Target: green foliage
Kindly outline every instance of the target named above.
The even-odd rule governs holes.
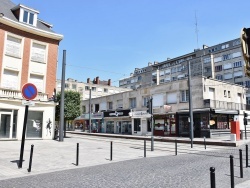
[[[71,91],[65,91],[64,94],[64,119],[67,120],[72,120],[79,116],[80,116],[80,94],[79,92]],[[56,97],[57,97],[57,100],[58,104],[56,107],[56,119],[57,121],[60,120],[60,112],[61,96],[61,92],[59,92]]]

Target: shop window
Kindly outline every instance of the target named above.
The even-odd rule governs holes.
[[[136,108],[136,98],[131,98],[129,99],[130,107],[131,108]]]
[[[26,137],[29,138],[42,138],[43,119],[43,112],[33,111],[29,111],[28,115],[27,124],[27,128]],[[46,123],[47,123],[49,128],[47,128],[45,133],[47,137],[48,136],[51,136],[52,132],[52,126],[51,119],[48,119]]]

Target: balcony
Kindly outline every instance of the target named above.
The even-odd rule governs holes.
[[[19,99],[23,99],[23,97],[21,91],[17,90],[8,89],[2,88],[0,88],[0,98],[8,98]],[[48,101],[48,94],[42,93],[38,93],[36,98],[34,99],[37,100],[44,101]]]
[[[204,107],[207,108],[217,108],[222,109],[237,110],[244,110],[246,109],[246,105],[245,104],[230,102],[222,101],[207,99],[205,99],[204,102]]]

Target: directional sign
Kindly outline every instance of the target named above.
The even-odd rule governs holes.
[[[27,83],[23,85],[22,90],[22,96],[27,100],[33,100],[37,95],[37,89],[35,85],[31,83]]]

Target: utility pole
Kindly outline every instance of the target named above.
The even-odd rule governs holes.
[[[151,140],[151,151],[154,151],[154,130],[153,115],[153,107],[152,103],[153,99],[154,98],[150,97],[149,102],[149,112],[151,116],[150,118],[151,128],[152,133]]]
[[[59,141],[63,141],[63,137],[64,125],[64,98],[65,82],[65,75],[66,59],[66,50],[63,50],[63,54],[62,71],[61,88],[61,93],[60,110],[60,124],[59,137]]]
[[[189,121],[190,125],[189,123],[190,131],[191,147],[192,149],[193,147],[193,111],[192,107],[193,109],[192,104],[192,93],[191,78],[190,62],[189,60],[188,63],[188,80],[189,96]]]
[[[91,133],[91,87],[89,90],[89,133]]]

